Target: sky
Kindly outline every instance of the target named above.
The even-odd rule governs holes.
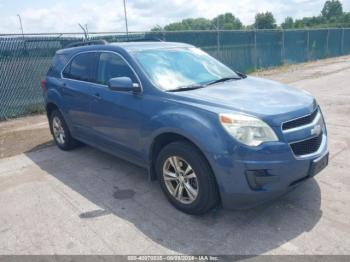
[[[123,0],[10,0],[0,0],[0,33],[20,33],[20,28],[17,15],[19,13],[22,19],[24,33],[82,32],[77,23],[87,24],[90,32],[121,32],[125,31]],[[194,17],[203,17],[211,19],[220,13],[231,12],[236,16],[245,24],[253,24],[256,12],[272,11],[278,23],[282,22],[287,15],[296,18],[319,15],[324,4],[325,0],[203,0],[126,0],[127,13],[128,17],[129,31],[139,31],[148,30],[157,25],[163,26],[169,23],[179,21],[185,18]],[[350,12],[350,0],[342,0],[344,10]]]

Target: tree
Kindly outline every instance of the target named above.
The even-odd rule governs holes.
[[[329,21],[327,21],[327,19],[322,16],[315,16],[313,17],[303,17],[305,18],[295,20],[294,25],[295,28],[306,28],[304,27],[311,28],[318,28],[325,27],[325,28],[330,26]]]
[[[289,29],[294,28],[294,21],[292,17],[286,17],[284,22],[281,25],[282,28],[285,29]]]
[[[304,28],[305,26],[305,24],[304,24],[302,19],[299,19],[295,20],[294,24],[294,28],[300,29],[298,28]]]
[[[212,29],[212,25],[210,20],[205,18],[197,18],[193,19],[192,18],[188,19],[182,20],[182,22],[187,29],[188,30],[208,30]]]
[[[240,20],[237,18],[231,13],[226,13],[224,14],[218,15],[218,16],[213,19],[212,18],[211,24],[212,22],[212,27],[219,30],[237,30],[242,29],[243,26]]]
[[[225,13],[218,16],[211,20],[204,18],[193,18],[183,19],[182,21],[178,22],[171,23],[163,27],[165,31],[174,31],[197,30],[210,30],[217,29],[234,30],[238,30],[243,28],[242,22],[231,13]],[[150,30],[155,32],[164,30],[159,26],[155,26]],[[216,27],[219,26],[219,28]]]
[[[151,32],[160,32],[164,29],[159,25],[154,26],[151,30]]]
[[[165,26],[164,29],[166,31],[181,31],[186,30],[184,26],[181,22],[173,22],[175,23],[171,23]]]
[[[342,27],[350,27],[350,12],[346,13],[342,13],[344,14],[342,16],[338,18],[337,23],[340,23],[338,24]]]
[[[162,28],[161,26],[157,25],[151,29],[152,32],[169,31],[201,30],[214,30],[218,29],[223,30],[239,30],[244,29],[248,30],[257,29],[273,29],[277,28],[276,21],[272,13],[271,12],[257,13],[255,17],[255,23],[251,25],[243,25],[241,21],[231,13],[227,12],[228,13],[220,14],[211,20],[204,18],[192,18],[184,19],[181,21],[168,24]],[[285,29],[302,28],[333,28],[350,27],[350,12],[343,12],[343,8],[341,2],[338,0],[326,0],[320,15],[311,17],[305,17],[295,20],[291,17],[286,17],[283,23],[281,23],[281,28]]]
[[[271,12],[267,12],[265,13],[260,13],[256,14],[255,18],[255,22],[254,25],[255,29],[273,29],[277,27],[275,18]]]
[[[322,16],[328,19],[335,17],[341,16],[343,13],[343,8],[341,2],[337,0],[330,0],[326,1],[323,8],[321,12]]]
[[[164,29],[166,31],[176,31],[195,30],[208,30],[212,29],[212,24],[210,20],[205,18],[198,18],[192,19],[194,18],[187,18],[189,19],[185,19],[180,22],[171,23],[165,26]]]

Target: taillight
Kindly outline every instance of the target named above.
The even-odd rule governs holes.
[[[40,84],[42,89],[42,94],[44,95],[46,91],[46,81],[45,80],[41,80]]]

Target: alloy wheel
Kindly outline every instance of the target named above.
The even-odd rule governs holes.
[[[62,123],[62,122],[59,117],[55,116],[52,120],[52,124],[54,136],[57,142],[62,145],[65,143],[65,138],[66,138],[64,129]]]
[[[163,166],[163,177],[166,187],[168,191],[175,199],[184,204],[190,204],[194,202],[197,198],[199,189],[198,184],[198,180],[196,175],[190,164],[182,158],[175,156],[171,156],[166,159]]]

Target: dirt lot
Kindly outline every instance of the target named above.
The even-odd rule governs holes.
[[[62,152],[52,145],[45,115],[27,117],[0,123],[0,250],[0,254],[163,254],[184,253],[243,254],[350,254],[350,172],[350,117],[350,56],[299,65],[287,66],[277,69],[257,73],[257,75],[287,83],[293,86],[307,90],[316,96],[323,110],[328,125],[331,159],[329,167],[314,179],[308,181],[292,192],[277,201],[247,211],[227,211],[220,208],[203,217],[192,217],[181,213],[170,206],[161,193],[157,182],[149,182],[142,169],[89,147],[83,147],[70,152]]]

